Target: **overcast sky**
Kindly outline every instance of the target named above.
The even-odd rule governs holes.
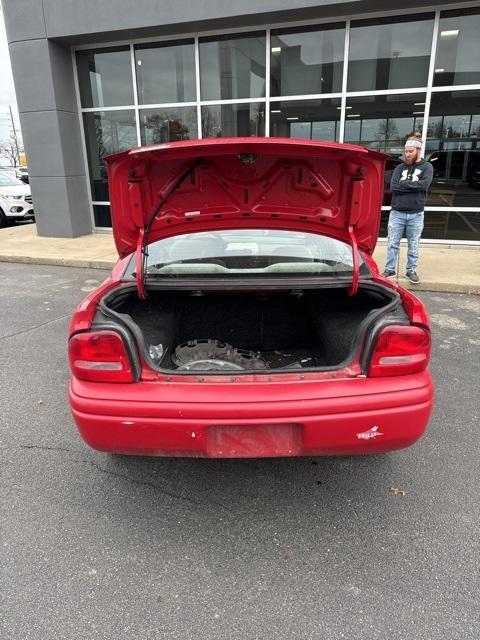
[[[8,140],[10,133],[10,125],[9,104],[14,109],[15,117],[15,124],[19,129],[19,124],[16,104],[16,100],[11,68],[2,10],[0,4],[0,143]]]

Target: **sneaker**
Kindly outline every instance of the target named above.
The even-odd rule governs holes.
[[[382,274],[383,277],[387,278],[391,278],[395,277],[396,273],[395,270],[393,270],[385,269],[383,273]]]
[[[409,281],[415,284],[417,284],[421,282],[421,281],[415,270],[411,270],[406,272],[406,276]]]

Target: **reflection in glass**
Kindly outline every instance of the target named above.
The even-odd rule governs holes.
[[[134,110],[122,111],[92,112],[83,113],[86,145],[92,194],[92,200],[109,201],[106,168],[103,158],[108,155],[116,152],[126,150],[137,145],[137,137]]]
[[[265,97],[266,64],[265,59],[265,35],[262,31],[254,34],[219,37],[201,39],[199,44],[200,62],[201,100],[241,99]]]
[[[427,85],[433,29],[433,14],[416,16],[414,21],[409,17],[384,18],[366,21],[353,22],[350,34],[348,78],[348,91],[360,91],[394,89],[413,87],[422,87]]]
[[[422,131],[423,125],[423,116],[425,105],[425,94],[389,95],[359,97],[354,97],[347,99],[344,141],[358,144],[387,153],[398,158],[403,154],[404,143],[407,137],[414,131]]]
[[[433,93],[431,102],[427,133],[426,158],[434,165],[434,177],[427,204],[431,206],[454,206],[465,207],[480,206],[480,91],[453,91]]]
[[[435,64],[434,85],[438,86],[475,84],[480,82],[480,48],[479,44],[480,22],[480,8],[466,9],[445,12],[441,14]]]
[[[422,240],[447,240],[480,241],[480,212],[469,212],[452,209],[448,211],[425,211],[424,222],[424,228],[422,235]],[[387,230],[389,211],[382,211],[381,222],[379,237],[387,238]]]
[[[208,137],[265,136],[265,103],[248,103],[246,104],[227,104],[207,106],[202,107],[201,113],[203,137]]]
[[[342,83],[345,30],[344,25],[324,25],[316,30],[308,29],[296,30],[292,29],[272,31],[271,38],[271,96],[330,93],[341,92]]]
[[[197,116],[195,107],[174,107],[172,108],[141,109],[139,113],[142,145],[147,145],[173,141],[193,139],[198,137],[197,126]]]
[[[99,107],[132,105],[134,101],[133,92],[130,51],[129,47],[118,47],[116,48],[76,51],[79,87],[82,107]]]
[[[340,110],[341,98],[332,98],[323,100],[307,101],[293,101],[271,102],[270,107],[270,125],[271,135],[275,137],[284,137],[308,139],[338,141],[339,133]]]
[[[391,176],[395,167],[403,158],[405,139],[415,131],[423,131],[423,117],[425,105],[425,94],[389,95],[358,97],[347,98],[344,141],[360,145],[386,153],[390,156],[385,166],[383,205],[390,205],[392,195],[390,189]]]
[[[175,45],[170,43],[139,45],[135,46],[135,58],[138,93],[138,104],[170,103],[196,101],[195,63],[194,44],[192,40]]]

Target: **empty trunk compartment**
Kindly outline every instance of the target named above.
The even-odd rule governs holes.
[[[385,313],[393,313],[407,319],[396,293],[374,285],[363,285],[355,296],[349,296],[345,288],[277,291],[266,290],[248,291],[218,291],[202,290],[188,291],[150,290],[147,300],[140,300],[135,290],[120,290],[110,295],[104,302],[104,308],[132,329],[143,352],[156,368],[187,371],[226,371],[321,368],[337,368],[348,362],[360,349],[365,332]]]

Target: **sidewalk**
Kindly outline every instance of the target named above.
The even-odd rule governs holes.
[[[35,224],[26,224],[0,229],[0,261],[107,269],[111,269],[118,258],[111,232],[96,233],[72,239],[68,238],[54,238],[38,237]],[[422,284],[414,285],[404,278],[406,255],[406,242],[402,241],[400,256],[400,272],[399,283],[406,288],[421,290],[480,294],[480,247],[468,247],[448,245],[435,245],[422,243],[420,253],[420,262],[418,271],[422,279]],[[386,251],[386,244],[383,240],[376,248],[374,257],[381,270],[384,266]]]

